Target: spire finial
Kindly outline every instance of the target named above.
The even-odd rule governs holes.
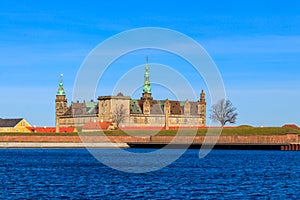
[[[148,61],[148,56],[146,56],[146,72],[150,71],[149,70]]]
[[[57,95],[65,95],[65,92],[63,86],[63,81],[62,77],[63,79],[63,74],[60,74],[60,81],[58,91],[57,90]]]
[[[60,74],[60,84],[58,85],[63,86],[63,74]]]

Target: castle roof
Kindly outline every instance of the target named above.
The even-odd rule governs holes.
[[[148,100],[150,104],[150,114],[164,114],[164,105],[166,101],[167,100]],[[184,114],[184,107],[185,101],[183,101],[169,100],[170,106],[170,111],[172,115],[180,115]],[[132,100],[134,99],[130,100],[130,113],[133,114],[143,114],[143,104],[145,100],[142,99],[138,100]],[[189,101],[190,109],[190,114],[195,115],[199,114],[198,113],[198,102],[192,101],[190,103]]]
[[[85,102],[72,102],[71,104],[63,116],[70,116],[91,115],[95,115],[99,113],[98,106],[98,102],[91,101],[87,102],[83,101]],[[150,104],[150,114],[159,115],[165,114],[164,113],[164,105],[166,101],[167,100],[148,100]],[[169,100],[170,106],[170,114],[175,115],[180,115],[184,114],[184,105],[186,101],[183,101]],[[143,114],[143,104],[145,100],[141,99],[130,99],[130,114]],[[190,101],[189,103],[188,101],[190,108],[190,114],[193,115],[197,115],[198,113],[198,102],[194,101]]]
[[[4,119],[0,118],[0,127],[15,127],[19,122],[23,120],[23,118],[11,119]]]
[[[66,112],[65,112],[64,116],[75,115],[85,115],[94,114],[98,114],[98,102],[91,101],[89,102],[72,102],[70,106]]]
[[[139,104],[139,101],[137,100],[130,100],[130,113],[133,114],[142,114],[142,110]]]
[[[93,101],[89,101],[91,102],[85,102],[86,109],[86,113],[89,114],[97,114],[98,112],[98,103]]]

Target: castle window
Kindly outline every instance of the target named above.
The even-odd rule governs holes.
[[[146,116],[145,120],[145,124],[148,124],[148,118]]]
[[[137,118],[134,118],[133,121],[135,123],[137,123]]]

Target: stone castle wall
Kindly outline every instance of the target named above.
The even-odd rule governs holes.
[[[119,136],[64,136],[59,136],[55,135],[51,136],[28,136],[8,135],[0,136],[0,142],[84,142],[120,142],[153,143],[169,143],[174,140],[174,136]],[[230,144],[263,144],[278,145],[299,144],[300,138],[297,134],[287,134],[285,135],[258,135],[240,136],[236,135],[226,136],[220,136],[217,140],[217,144],[221,145]],[[185,143],[193,140],[193,144],[201,144],[204,142],[205,136],[194,136],[196,137],[188,136],[177,136],[176,143]],[[208,139],[210,138],[208,135]]]
[[[151,115],[135,114],[131,114],[130,116],[129,123],[124,124],[124,125],[135,126],[146,126],[144,127],[151,126],[164,127],[166,123],[166,116],[164,115]],[[200,117],[200,115],[169,115],[168,118],[168,122],[169,126],[177,126],[175,127],[182,126],[206,126],[205,119]]]
[[[98,120],[98,116],[96,115],[86,115],[84,116],[80,116],[72,117],[74,116],[64,117],[59,117],[59,126],[62,127],[81,127],[85,124],[89,122],[96,122]]]

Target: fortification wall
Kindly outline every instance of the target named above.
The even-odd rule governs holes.
[[[111,142],[134,143],[163,143],[161,144],[170,143],[174,138],[174,136],[145,136],[141,137],[129,136],[80,136],[82,137],[76,136],[24,136],[7,135],[3,136],[0,136],[0,142],[80,142]],[[221,136],[218,138],[218,144],[266,144],[275,145],[299,143],[300,139],[297,134],[287,134],[285,135],[272,135],[268,136],[264,135],[238,136]],[[177,143],[184,143],[188,142],[192,140],[192,136],[178,136],[174,142]],[[193,140],[193,144],[202,144],[206,136],[196,136]],[[213,142],[215,138],[211,137],[206,138],[212,142]]]

